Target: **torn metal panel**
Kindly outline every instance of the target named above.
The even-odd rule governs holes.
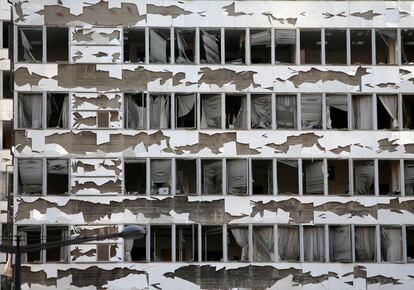
[[[113,45],[118,46],[122,45],[121,32],[121,28],[72,28],[70,30],[71,41],[72,45]]]
[[[97,195],[104,194],[102,195],[109,194],[120,194],[122,191],[121,180],[117,178],[101,177],[93,177],[95,178],[87,177],[72,177],[71,182],[71,193],[79,195],[86,195],[93,194]]]
[[[94,45],[96,46],[71,46],[70,51],[70,59],[75,63],[121,63],[122,59],[122,46],[104,46],[100,45],[100,46]]]
[[[72,159],[71,161],[72,175],[77,176],[119,176],[122,172],[122,159]]]
[[[109,109],[120,110],[122,107],[122,94],[118,93],[75,93],[71,94],[72,104],[72,109],[79,110],[94,110],[105,109],[103,110]]]

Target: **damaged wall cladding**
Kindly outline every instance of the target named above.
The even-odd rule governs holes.
[[[140,240],[111,239],[36,252],[23,256],[22,279],[24,289],[283,289],[413,289],[414,235],[414,105],[414,1],[131,1],[106,0],[76,1],[37,0],[29,1],[15,0],[13,9],[15,25],[14,104],[14,234],[19,233],[26,245],[40,240],[55,241],[71,237],[119,232],[128,224],[138,224],[146,228],[147,236]],[[9,64],[0,49],[0,72]],[[1,166],[10,161],[2,155]]]

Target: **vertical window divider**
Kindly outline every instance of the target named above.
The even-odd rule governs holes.
[[[372,58],[372,65],[376,65],[376,39],[375,30],[373,27],[371,30],[371,46],[372,54],[371,52]]]
[[[352,263],[355,263],[356,259],[356,255],[355,242],[355,225],[353,224],[349,225],[351,226],[351,249],[352,259]]]
[[[248,225],[248,258],[249,262],[253,262],[253,226],[250,222]]]
[[[380,229],[380,225],[378,224],[376,225],[375,226],[375,239],[376,253],[376,262],[379,263],[380,263],[382,259],[381,256],[381,242]]]
[[[12,25],[13,29],[13,35],[14,45],[12,49],[13,49],[13,63],[16,64],[18,59],[18,48],[19,44],[18,37],[18,26],[16,25]],[[11,49],[10,47],[9,49]]]
[[[329,228],[328,224],[325,224],[324,227],[324,235],[325,249],[324,247],[325,255],[325,261],[327,264],[330,260],[329,253],[330,255],[329,246]]]
[[[170,64],[174,64],[175,62],[175,30],[173,26],[171,26],[170,29]]]
[[[324,158],[323,161],[323,170],[324,190],[324,194],[325,196],[329,195],[328,178],[328,162],[326,158]]]
[[[222,239],[223,257],[223,262],[227,262],[228,260],[228,246],[227,241],[228,239],[227,234],[228,236],[227,228],[227,224],[223,224],[222,229],[223,234],[222,235]]]
[[[145,235],[146,241],[146,262],[150,262],[151,260],[151,228],[150,224],[146,224],[146,237]]]
[[[274,40],[275,36],[275,29],[273,27],[269,30],[271,30],[271,64],[274,65],[275,65],[275,38]]]
[[[321,31],[321,65],[326,65],[326,61],[325,48],[325,28],[322,28]]]
[[[202,179],[201,164],[201,160],[200,158],[196,158],[196,181],[197,191],[197,195],[202,195]]]
[[[349,159],[348,160],[348,165],[349,171],[348,169],[349,179],[349,184],[348,182],[349,190],[349,195],[352,196],[354,195],[354,183],[353,178],[354,180],[353,171],[354,171],[353,166],[353,159],[351,158]]]
[[[177,224],[173,223],[171,225],[171,251],[172,255],[171,256],[171,260],[172,262],[176,262],[176,225]]]
[[[347,115],[348,117],[348,130],[352,130],[353,128],[353,110],[352,101],[352,97],[351,93],[347,93],[347,101],[348,111]]]
[[[400,171],[400,181],[399,179],[400,185],[400,192],[402,197],[406,196],[405,195],[405,174],[404,159],[400,159],[399,161]]]
[[[176,195],[176,159],[174,156],[171,160],[171,195],[174,196]]]
[[[278,188],[277,171],[277,159],[272,159],[272,170],[273,188],[273,195],[278,195]]]
[[[149,34],[150,29],[147,25],[145,28],[145,64],[149,64],[150,55],[149,50],[150,47],[149,40],[150,42],[149,37],[150,37]]]
[[[299,238],[300,244],[299,242],[300,252],[300,261],[301,263],[304,262],[304,235],[303,231],[304,233],[303,225],[299,225]]]
[[[149,196],[150,196],[152,192],[151,181],[151,170],[150,159],[148,156],[146,159],[146,195]]]
[[[197,242],[198,240],[198,262],[202,262],[202,225],[200,224],[198,224],[198,231],[197,233],[198,237]]]
[[[298,28],[296,28],[296,56],[295,54],[296,59],[295,61],[296,65],[300,65],[301,64],[300,59],[300,29]]]
[[[46,224],[42,224],[41,226],[40,237],[41,237],[40,242],[42,243],[46,243],[47,239],[47,228]],[[40,250],[40,258],[43,264],[45,264],[47,260],[46,259],[47,249],[44,249]]]
[[[200,28],[198,27],[196,27],[195,32],[195,44],[194,61],[195,65],[200,65]]]
[[[372,95],[372,119],[373,117],[372,124],[372,130],[378,130],[378,126],[377,109],[377,94],[374,92]]]
[[[68,196],[73,195],[72,190],[71,184],[72,178],[72,157],[69,157],[68,160]],[[122,171],[124,174],[124,164],[123,159],[121,159],[122,165]],[[122,178],[122,187],[124,184],[124,182],[125,178]],[[125,188],[123,187],[123,191],[122,190],[123,195],[125,191]]]
[[[45,158],[41,158],[42,162],[42,195],[47,195],[47,159]]]
[[[277,116],[276,115],[276,95],[277,94],[273,93],[271,95],[271,102],[272,122],[272,130],[273,130],[277,129],[277,125],[276,120]]]
[[[222,193],[223,195],[227,195],[227,176],[226,159],[224,158],[222,158]]]
[[[299,93],[301,92],[297,93],[297,100],[296,104],[297,108],[296,107],[297,115],[297,130],[301,130],[302,129],[301,126],[301,93]]]
[[[196,122],[196,127],[199,131],[201,128],[201,97],[199,92],[197,92],[196,95],[196,117],[197,115]]]
[[[324,91],[322,94],[322,126],[323,130],[325,130],[327,129],[327,125],[326,110],[327,112],[326,107],[326,94]]]
[[[379,172],[378,160],[376,157],[374,160],[374,192],[375,196],[379,196]]]
[[[42,61],[44,64],[47,63],[47,39],[46,26],[42,26]]]
[[[150,93],[148,92],[146,92],[146,109],[147,107],[146,114],[146,128],[147,130],[150,129],[150,108],[151,110],[150,105],[151,107],[150,100],[151,100]]]
[[[404,123],[403,116],[403,98],[401,93],[398,93],[397,97],[398,99],[398,121],[399,127],[398,125],[398,130],[403,130],[403,121]]]
[[[251,128],[251,94],[249,91],[246,95],[246,103],[247,119],[247,127],[246,127],[249,131]]]
[[[401,229],[402,237],[401,235],[402,240],[403,254],[403,263],[407,263],[408,262],[407,251],[407,242],[406,225],[404,224],[403,223]]]
[[[41,128],[43,129],[47,129],[48,125],[47,127],[47,92],[43,91],[42,94],[42,105],[41,103],[42,109],[41,116],[42,120],[42,124]]]
[[[274,236],[273,234],[274,242],[274,260],[275,262],[279,262],[280,258],[279,260],[278,243],[278,224],[274,224]]]
[[[251,54],[250,37],[250,29],[248,26],[245,30],[245,61],[246,65],[250,65],[251,63]]]
[[[252,159],[250,158],[247,159],[248,163],[248,194],[249,196],[253,195],[253,180]]]
[[[220,46],[221,54],[221,64],[224,65],[225,63],[225,29],[223,27],[220,29],[221,37],[220,35],[221,41],[221,48]]]
[[[347,60],[346,61],[346,65],[351,65],[351,37],[350,28],[347,28],[346,31],[346,56]]]
[[[299,192],[298,190],[299,196],[301,196],[303,195],[303,173],[302,168],[303,162],[302,158],[299,158],[298,161],[298,180]]]
[[[401,33],[401,28],[398,28],[397,31],[397,61],[397,65],[402,65],[402,60],[401,62],[402,54],[402,50]]]
[[[170,109],[171,121],[171,129],[177,129],[176,122],[177,122],[176,117],[176,95],[175,93],[171,93],[170,96],[170,102],[171,104]]]
[[[226,115],[225,111],[226,113],[225,102],[226,104],[225,99],[225,93],[221,93],[221,127],[222,129],[226,129]]]

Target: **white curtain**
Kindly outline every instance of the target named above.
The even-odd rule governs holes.
[[[155,95],[151,96],[150,113],[150,128],[153,129],[165,129],[169,128],[170,110],[170,99],[168,95]]]
[[[369,261],[375,261],[375,227],[356,226],[355,229],[355,241],[356,257],[356,261],[366,262]]]
[[[391,177],[391,192],[395,194],[399,194],[401,192],[400,185],[400,162],[398,161],[392,161],[391,163],[390,161]]]
[[[124,239],[125,258],[125,261],[129,262],[133,260],[132,259],[131,252],[133,247],[134,241],[134,239]]]
[[[301,101],[301,119],[302,129],[318,129],[322,128],[322,97],[319,95],[309,95],[307,96],[302,96]]]
[[[241,254],[240,261],[247,261],[248,259],[248,228],[244,227],[237,227],[233,228],[232,226],[231,231],[231,232],[236,241],[236,242],[241,249],[242,249]]]
[[[356,96],[352,99],[353,109],[353,128],[358,129],[371,129],[372,127],[372,100],[371,96]]]
[[[36,59],[31,52],[32,48],[33,49],[30,43],[23,30],[24,29],[20,29],[21,37],[22,44],[24,52],[23,53],[23,60],[29,62],[33,62],[40,61],[42,60],[36,60]]]
[[[272,129],[272,114],[271,95],[264,95],[262,96],[252,96],[251,101],[251,125],[252,129]]]
[[[296,31],[293,29],[276,29],[274,33],[275,41],[275,45],[295,45],[296,43]]]
[[[345,226],[338,226],[330,227],[329,245],[330,255],[330,260],[336,262],[351,262],[351,244],[350,225]]]
[[[240,108],[235,119],[234,120],[234,128],[237,129],[246,129],[247,127],[247,101],[245,96],[241,97],[241,103]]]
[[[195,103],[195,95],[191,94],[189,95],[177,95],[177,117],[182,117],[186,115],[190,112],[191,112],[194,107]]]
[[[319,227],[321,226],[316,227],[312,226],[313,227],[304,227],[304,257],[305,261],[316,262],[324,262],[325,256],[325,234],[324,227]]]
[[[203,41],[203,46],[205,51],[207,64],[208,63],[220,63],[220,55],[219,38],[205,31],[200,31],[202,32],[201,36]]]
[[[306,185],[305,183],[306,189],[306,194],[320,194],[324,192],[324,182],[323,165],[323,161],[314,161],[307,163],[306,164],[305,172],[306,176]]]
[[[354,182],[355,186],[354,190],[355,194],[359,195],[363,195],[372,194],[372,191],[374,179],[374,162],[372,161],[359,161],[354,163],[355,166],[354,171],[354,177],[355,181]]]
[[[42,128],[42,95],[32,94],[23,94],[18,96],[18,110],[19,110],[18,114],[19,128]]]
[[[210,96],[203,96],[202,99],[201,125],[201,128],[221,128],[221,95],[212,95]]]
[[[327,121],[326,119],[327,124],[327,128],[330,129],[332,128],[331,111],[331,107],[342,111],[347,112],[348,110],[347,101],[347,97],[345,96],[330,96],[326,98],[326,111]]]
[[[56,101],[54,97],[52,97],[48,98],[47,107],[47,115],[48,123],[49,125],[49,121],[52,114],[53,113],[59,112],[59,119],[57,123],[58,128],[66,128],[68,127],[69,115],[69,99],[68,95],[63,95],[60,97],[64,98],[64,100],[61,107],[59,107],[59,105]]]
[[[27,246],[27,232],[23,230],[18,231],[18,233],[20,237],[20,246],[22,247]],[[21,253],[21,262],[23,263],[27,263],[27,253]]]
[[[68,250],[68,246],[61,246],[60,249],[60,260],[63,261],[68,261],[68,254],[69,254]],[[64,241],[68,239],[68,230],[66,229],[62,229],[62,233],[61,240]]]
[[[414,195],[414,162],[410,161],[404,161],[404,174],[405,194],[408,195]]]
[[[281,260],[288,260],[290,261],[299,260],[300,249],[299,240],[299,229],[296,227],[278,227],[278,239],[279,255]]]
[[[234,160],[227,160],[226,166],[227,176],[227,193],[237,195],[243,195],[247,194],[248,168],[247,160],[238,159]]]
[[[268,47],[270,47],[271,41],[271,31],[269,30],[265,30],[267,31],[262,31],[255,33],[251,34],[250,39],[250,44],[252,47],[255,46],[264,45]]]
[[[277,96],[276,99],[276,113],[277,127],[280,128],[295,128],[296,126],[296,96]]]
[[[204,163],[203,166],[203,193],[206,194],[222,194],[222,161],[220,160],[216,160],[214,161],[209,161]]]
[[[254,227],[253,234],[253,261],[258,262],[269,262],[274,261],[274,228],[265,226]]]
[[[399,127],[398,116],[398,99],[397,95],[379,95],[379,98],[382,104],[386,110],[392,120],[391,128],[397,128]]]
[[[381,228],[381,253],[382,261],[397,262],[402,260],[402,233],[400,228]]]
[[[150,61],[156,63],[167,63],[167,40],[154,31],[150,29]]]
[[[43,171],[42,160],[38,159],[19,159],[18,162],[19,185],[20,185],[19,189],[19,193],[26,194],[42,194],[42,189],[43,179],[42,181]]]
[[[145,95],[143,94],[142,93],[141,98],[136,99],[131,95],[127,96],[126,100],[127,118],[127,125],[129,129],[145,129],[146,127],[147,114],[147,110],[145,102]]]
[[[158,191],[160,186],[161,187],[168,187],[170,186],[171,176],[171,160],[151,160],[151,178],[152,192],[155,194],[159,193]]]
[[[187,47],[187,44],[185,40],[182,35],[183,32],[177,30],[176,34],[177,40],[178,51],[178,55],[176,59],[176,63],[181,64],[189,64],[193,62],[187,57],[185,51]]]

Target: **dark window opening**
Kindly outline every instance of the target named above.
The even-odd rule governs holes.
[[[171,226],[151,226],[151,261],[157,262],[166,261],[172,261],[171,238]]]
[[[144,93],[138,93],[134,94],[125,94],[125,118],[126,128],[131,129],[146,129],[147,125],[147,108],[146,97]]]
[[[68,128],[69,119],[69,98],[68,94],[61,94],[51,93],[47,95],[47,128]]]
[[[414,261],[414,227],[412,226],[408,226],[410,227],[406,227],[406,236],[407,254],[407,260],[409,263],[413,263]]]
[[[278,193],[281,194],[298,194],[299,181],[298,180],[298,160],[286,160],[278,159],[277,162],[277,171]]]
[[[166,129],[171,128],[170,116],[171,108],[170,95],[150,95],[150,129]]]
[[[300,30],[300,64],[321,64],[321,30]]]
[[[222,195],[222,160],[201,160],[202,180],[202,194],[207,194]]]
[[[124,44],[124,62],[135,63],[145,63],[145,29],[124,28],[123,40]]]
[[[376,259],[376,246],[375,231],[375,227],[371,226],[355,226],[355,258],[356,262],[374,262]]]
[[[176,29],[175,42],[175,62],[178,64],[190,64],[194,63],[195,53],[195,30],[191,29]]]
[[[252,160],[251,162],[252,166],[253,190],[252,194],[264,194],[268,195],[273,193],[273,164],[272,160]]]
[[[146,160],[126,160],[124,165],[125,173],[125,188],[126,194],[146,194]]]
[[[18,192],[21,194],[34,194],[41,195],[43,191],[42,190],[42,186],[43,182],[42,178],[43,174],[42,175],[43,169],[43,163],[41,159],[18,159]]]
[[[205,129],[215,128],[217,129],[222,127],[221,124],[221,95],[201,95],[201,113],[200,128]]]
[[[124,239],[125,255],[125,257],[126,261],[141,262],[146,262],[146,237],[142,238],[136,239]]]
[[[233,30],[225,29],[225,62],[228,64],[245,64],[245,30]]]
[[[345,195],[349,194],[349,169],[348,160],[328,160],[328,191],[330,195]]]
[[[324,194],[324,168],[322,160],[303,160],[302,164],[303,172],[303,194]]]
[[[68,239],[68,229],[65,227],[51,226],[47,226],[46,231],[46,242],[50,244],[51,243],[60,242]],[[67,246],[62,246],[58,247],[55,247],[46,249],[46,261],[49,262],[60,262],[67,261]]]
[[[397,64],[397,32],[394,30],[376,30],[376,64]]]
[[[353,160],[354,174],[354,195],[374,195],[374,161],[370,160]]]
[[[402,96],[403,118],[403,128],[406,129],[414,129],[414,118],[411,116],[414,116],[414,95],[404,95]]]
[[[37,129],[42,128],[42,94],[19,94],[18,97],[18,128],[30,128]]]
[[[399,129],[398,112],[398,95],[378,95],[377,100],[377,123],[378,129]]]
[[[271,30],[250,30],[250,47],[251,63],[256,64],[271,64]]]
[[[41,227],[39,226],[19,226],[17,229],[18,234],[20,237],[20,245],[23,246],[32,246],[37,245],[41,243]],[[38,251],[32,251],[25,253],[23,253],[21,257],[22,263],[26,263],[41,262],[41,250],[36,250]]]
[[[414,30],[402,29],[401,32],[401,63],[404,64],[410,64],[414,62]]]
[[[275,64],[292,64],[296,63],[296,31],[291,29],[278,29],[274,31],[275,47]]]
[[[410,196],[414,195],[414,161],[404,160],[404,179],[405,191],[405,195]]]
[[[176,128],[183,128],[196,129],[196,113],[197,109],[196,104],[196,94],[175,94],[176,102],[176,109],[175,107],[176,115]]]
[[[272,95],[251,95],[251,129],[272,129]]]
[[[216,64],[221,63],[221,30],[200,30],[200,61],[203,65],[205,63]]]
[[[223,230],[221,226],[202,226],[201,241],[202,239],[202,261],[223,261]]]
[[[299,261],[300,255],[299,226],[278,226],[278,248],[279,256],[282,261]]]
[[[403,257],[402,229],[401,228],[393,227],[380,227],[381,249],[381,260],[388,262],[401,262]]]
[[[229,226],[227,230],[228,258],[229,261],[238,261],[245,262],[249,260],[248,254],[248,250],[249,232],[248,227],[244,226],[243,227],[239,226]]]
[[[10,71],[2,71],[3,75],[3,79],[2,84],[3,82],[3,98],[7,98],[12,99],[13,97],[11,79],[11,75]]]
[[[372,47],[371,38],[372,40],[371,30],[351,30],[351,64],[372,64]]]
[[[171,52],[170,29],[150,29],[150,63],[169,63],[171,58]]]
[[[61,62],[68,61],[69,53],[68,32],[68,28],[64,27],[46,27],[47,37],[47,62]]]
[[[196,181],[197,177],[197,168],[195,159],[176,159],[176,195],[186,195],[197,194],[197,185]]]
[[[348,129],[348,113],[347,96],[327,95],[326,100],[326,115],[327,129]]]
[[[68,194],[69,180],[68,160],[64,159],[47,159],[47,195],[61,195]]]
[[[247,129],[247,101],[245,95],[226,95],[225,98],[226,123],[226,128],[233,129]]]
[[[42,42],[43,44],[42,34],[42,28],[24,28],[18,27],[18,62],[42,62],[43,53]]]
[[[302,129],[322,129],[322,95],[301,95],[301,125]]]
[[[12,148],[13,140],[13,134],[12,121],[2,121],[2,149],[10,149]]]
[[[343,226],[329,226],[329,258],[330,262],[352,262],[352,258],[351,245],[352,245],[351,238],[351,229],[349,225]]]
[[[198,225],[177,225],[176,228],[176,262],[198,262]]]
[[[400,195],[400,164],[399,160],[378,160],[378,167],[379,189],[379,195]]]
[[[3,48],[9,48],[11,43],[11,39],[10,37],[12,34],[11,27],[11,22],[5,21],[4,20],[2,24],[3,26]]]
[[[297,126],[297,112],[296,99],[297,99],[296,95],[291,95],[281,96],[277,95],[276,98],[276,121],[278,129],[295,129]]]
[[[171,191],[171,160],[165,159],[154,159],[150,161],[151,173],[151,193],[154,194],[165,195],[169,195]]]
[[[325,32],[325,50],[326,64],[347,64],[347,51],[346,34],[346,30],[342,30],[326,29]]]

